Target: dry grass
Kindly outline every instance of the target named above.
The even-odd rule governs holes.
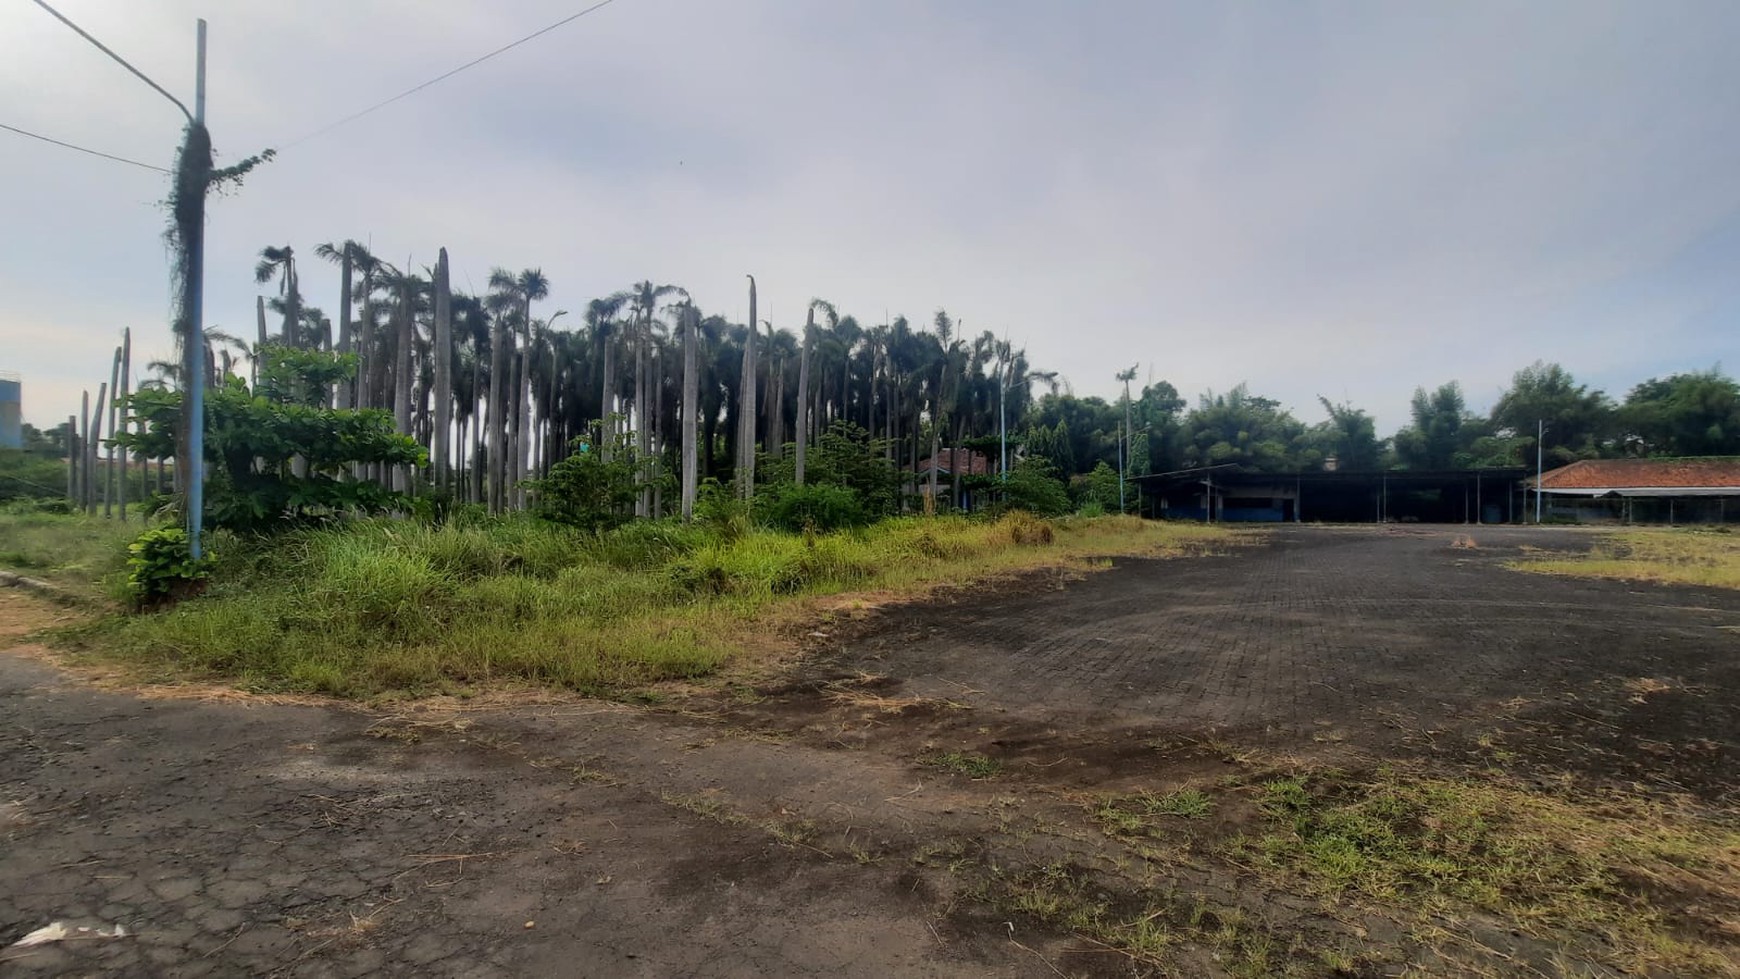
[[[1517,570],[1550,574],[1740,589],[1740,536],[1721,530],[1671,528],[1622,531],[1605,536],[1586,555],[1533,558],[1512,562],[1508,566]]]

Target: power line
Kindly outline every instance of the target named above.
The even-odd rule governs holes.
[[[181,102],[138,69],[134,67],[91,35],[79,27],[43,0],[34,0],[35,3],[147,84],[174,104],[187,118],[191,124],[193,116]]]
[[[407,90],[345,117],[285,144],[279,149],[287,149],[363,117],[528,42],[608,5],[615,0],[601,0],[596,3],[532,33],[518,39]]]
[[[142,162],[117,156],[69,143],[2,123],[0,123],[0,128],[28,137],[80,152],[110,160],[167,174],[172,173],[168,169]]]

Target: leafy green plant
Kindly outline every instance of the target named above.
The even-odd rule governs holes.
[[[198,590],[209,575],[209,560],[193,558],[188,534],[180,528],[164,527],[145,531],[128,546],[128,583],[130,592],[139,606],[150,607],[191,595]]]
[[[825,532],[864,525],[870,521],[862,500],[854,490],[842,485],[788,485],[774,488],[767,493],[767,511],[769,523],[783,529],[797,531],[806,529]]]
[[[262,362],[260,383],[251,391],[243,379],[229,374],[207,393],[206,456],[211,468],[206,495],[209,524],[214,527],[259,531],[346,513],[376,513],[417,509],[411,498],[370,481],[349,479],[347,475],[357,463],[409,468],[425,464],[427,455],[412,437],[394,432],[391,413],[374,409],[333,409],[326,406],[326,390],[355,371],[356,356],[291,349],[268,343],[259,352]],[[182,410],[182,392],[150,387],[125,399],[131,429],[115,437],[115,443],[149,459],[175,457]]]
[[[575,440],[576,451],[552,467],[546,478],[529,482],[534,494],[534,513],[541,518],[599,533],[621,526],[629,520],[638,490],[635,481],[637,467],[633,432],[616,434],[610,447],[604,446],[600,423],[594,422],[590,436]]]

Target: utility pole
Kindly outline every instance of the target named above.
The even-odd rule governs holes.
[[[188,530],[190,554],[196,561],[202,554],[204,467],[204,415],[203,310],[204,205],[209,184],[209,173],[201,174],[196,189],[197,220],[182,231],[188,235],[186,260],[187,330],[185,341],[189,394],[188,442],[190,471],[186,474]],[[192,126],[195,131],[205,130],[207,24],[203,18],[197,21],[196,90]]]

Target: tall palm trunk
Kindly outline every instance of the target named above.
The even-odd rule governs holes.
[[[635,441],[638,456],[635,478],[638,489],[635,516],[644,517],[648,515],[651,502],[647,468],[650,451],[649,396],[649,369],[650,309],[643,316],[635,341],[635,371],[634,408],[636,424]]]
[[[445,492],[450,489],[450,431],[453,405],[452,358],[452,320],[449,260],[445,247],[439,251],[434,277],[434,332],[433,423],[432,444],[434,479],[438,491]],[[348,256],[344,268],[347,279],[349,270]],[[341,336],[349,329],[341,325]]]
[[[529,466],[528,454],[535,442],[532,421],[531,375],[532,347],[529,339],[519,359],[519,387],[514,460],[516,468],[515,477],[515,494],[516,506],[523,509],[527,501],[526,490],[522,483],[528,478]]]
[[[122,361],[118,396],[124,407],[131,389],[131,330],[128,326],[123,332]],[[127,487],[129,464],[129,450],[123,447],[120,452],[120,477],[118,493],[118,502],[123,523],[127,522]],[[120,433],[126,435],[128,427],[127,413],[123,406],[119,416]]]
[[[107,413],[111,443],[107,448],[106,466],[102,480],[104,518],[113,519],[113,482],[115,475],[115,448],[113,442],[117,417],[116,402],[119,398],[122,349],[117,346],[113,357],[109,387],[110,396],[102,405]]]
[[[506,499],[503,487],[505,478],[504,451],[506,397],[505,384],[508,367],[508,333],[499,315],[492,322],[492,341],[490,375],[488,389],[486,464],[488,468],[487,493],[490,513],[499,513],[504,509]]]
[[[397,314],[397,336],[393,377],[395,429],[400,435],[412,435],[412,351],[414,340],[414,297],[408,275],[400,286],[399,307]],[[396,467],[392,477],[393,487],[402,492],[409,490],[410,482],[408,467]]]
[[[783,459],[783,448],[785,441],[785,385],[784,360],[783,356],[774,358],[770,376],[770,398],[768,408],[768,444],[770,453],[775,460]]]
[[[252,372],[252,384],[257,387],[259,380],[260,363],[263,355],[263,350],[269,340],[266,313],[265,300],[263,296],[257,295],[256,300],[257,332],[257,343],[254,354]]]
[[[339,330],[338,345],[340,354],[351,353],[353,342],[352,300],[354,271],[352,249],[348,242],[343,247],[341,261],[341,301],[339,309]],[[354,380],[340,380],[336,386],[336,408],[351,408],[354,401]]]
[[[814,305],[808,312],[800,354],[799,379],[795,439],[795,454],[794,473],[796,485],[800,487],[805,484],[806,444],[808,437],[809,383],[811,342],[814,329]]]
[[[617,338],[614,332],[600,331],[602,366],[602,375],[600,411],[603,420],[600,429],[601,444],[598,448],[604,461],[608,463],[613,457],[614,438],[616,431],[615,407],[616,385],[616,356]]]
[[[749,315],[740,377],[738,447],[736,470],[739,496],[746,501],[752,498],[754,489],[756,453],[756,381],[757,297],[754,277],[749,275]]]
[[[691,306],[683,311],[683,384],[681,410],[682,468],[681,501],[681,516],[686,523],[692,520],[698,484],[697,457],[697,426],[699,407],[699,372],[698,367],[699,327],[700,313]]]

